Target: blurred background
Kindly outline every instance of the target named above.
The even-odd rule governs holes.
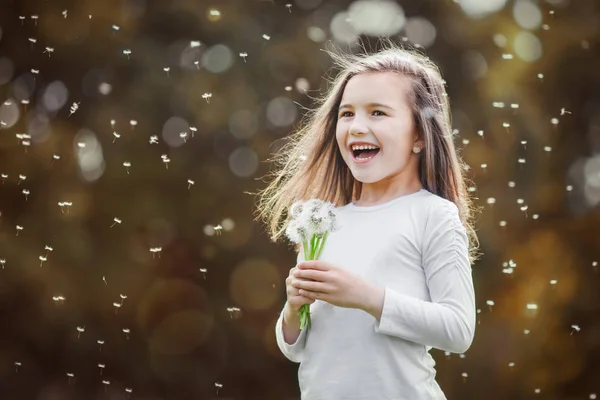
[[[484,257],[473,266],[478,312],[477,333],[472,347],[463,356],[434,350],[439,382],[449,399],[595,399],[600,392],[600,81],[600,3],[595,0],[355,0],[78,0],[0,0],[0,347],[0,397],[8,399],[298,399],[297,366],[279,354],[273,328],[285,301],[285,278],[297,259],[290,245],[270,243],[263,226],[253,220],[254,192],[264,187],[270,159],[325,87],[331,61],[321,49],[331,43],[348,52],[359,52],[358,39],[376,51],[378,37],[387,36],[420,49],[439,64],[448,85],[456,143],[469,166],[475,203],[484,209],[476,224]]]

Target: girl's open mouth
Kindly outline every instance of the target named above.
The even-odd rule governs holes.
[[[380,152],[379,148],[375,149],[352,150],[351,151],[354,162],[359,163],[366,163],[370,161]]]

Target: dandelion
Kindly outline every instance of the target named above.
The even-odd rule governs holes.
[[[202,98],[206,100],[208,104],[209,102],[210,104],[210,100],[208,100],[212,97],[212,93],[204,93],[202,96]]]
[[[166,154],[162,154],[164,155],[161,155],[161,159],[162,159],[164,164],[165,164],[166,169],[168,169],[168,163],[171,161]]]
[[[486,303],[489,307],[490,311],[492,311],[492,308],[495,304],[496,303],[492,300],[487,300]]]
[[[129,49],[125,49],[124,51],[123,49],[123,54],[127,56],[128,59],[130,59],[129,57],[132,53],[133,52]]]
[[[66,10],[66,9],[62,11],[62,14],[65,19],[67,18],[68,10]]]
[[[0,173],[0,177],[2,180],[2,184],[4,184],[6,179],[7,179],[9,175],[7,174],[2,173],[1,175]]]
[[[132,130],[135,126],[137,126],[138,123],[137,120],[130,120],[130,125]]]
[[[158,144],[158,136],[156,135],[152,135],[150,138],[149,143],[152,144]]]
[[[180,132],[179,137],[180,135],[180,138],[185,142],[183,143],[187,143],[187,139],[188,133],[186,132]]]
[[[39,256],[40,263],[40,267],[42,267],[44,262],[47,261],[47,257],[45,256]]]
[[[71,384],[71,380],[74,378],[74,374],[72,373],[66,373],[66,375],[68,378],[68,382],[69,386]]]
[[[269,35],[265,34],[262,35],[263,39],[268,40],[266,41],[270,40],[271,37]]]
[[[113,24],[112,27],[113,31],[118,32],[120,30],[120,26]]]
[[[129,174],[129,167],[131,167],[131,163],[127,161],[123,163],[123,165],[126,169],[127,174]]]
[[[6,260],[4,259],[0,259],[0,264],[2,267],[2,269],[5,269]]]
[[[16,236],[18,236],[20,231],[22,231],[24,228],[22,226],[18,225],[16,225],[16,232],[17,230]]]
[[[219,395],[218,394],[219,389],[223,387],[223,385],[217,382],[215,382],[215,386],[217,389],[217,393],[215,394]]]
[[[190,47],[192,48],[196,48],[201,46],[201,42],[199,41],[191,41],[190,43]]]
[[[80,337],[81,333],[85,332],[85,327],[81,327],[79,326],[75,329],[77,329],[78,335],[78,340]]]
[[[291,220],[286,228],[285,234],[291,242],[302,245],[304,253],[304,260],[316,260],[320,257],[325,245],[328,236],[331,231],[335,231],[338,228],[333,204],[317,199],[311,199],[304,202],[300,201],[295,203],[290,207],[289,212]],[[299,313],[301,320],[300,328],[310,327],[311,322],[310,315],[310,305],[306,304],[301,307]]]
[[[189,128],[192,133],[192,138],[194,138],[194,135],[196,131],[197,133],[197,128],[195,127],[191,127]]]
[[[19,180],[18,185],[20,185],[22,181],[26,180],[27,176],[26,178],[26,175],[19,174],[19,176],[18,174]]]
[[[195,182],[193,180],[189,179],[187,180],[188,184],[188,191],[191,187],[191,186],[195,184]]]
[[[244,60],[245,63],[246,61],[246,57],[249,55],[245,52],[241,52],[240,54],[239,52],[239,56]]]
[[[123,333],[125,333],[127,340],[129,340],[130,329],[126,328],[124,328],[122,329]]]
[[[100,370],[100,374],[102,377],[103,373],[103,369],[105,368],[105,364],[103,364],[99,363],[98,366],[98,367]]]
[[[162,69],[166,72],[168,78],[170,77],[169,75],[170,67],[166,67]]]
[[[26,202],[27,200],[27,198],[30,193],[30,191],[26,189],[23,189],[22,192],[25,196]]]
[[[203,275],[203,278],[206,279],[206,275],[207,269],[205,268],[199,268],[199,273],[200,271]]]
[[[47,52],[50,58],[51,53],[55,52],[54,51],[54,48],[50,47],[46,47],[43,53],[46,53]]]
[[[53,157],[52,165],[54,165],[55,161],[60,160],[60,156],[56,154],[53,154],[52,159]]]
[[[99,345],[99,349],[100,353],[102,351],[102,347],[105,342],[102,340],[97,340],[97,344]]]
[[[122,220],[116,217],[112,220],[114,221],[112,225],[110,226],[111,228],[116,224],[121,224],[122,222]]]
[[[568,111],[563,107],[562,109],[561,107],[560,115],[562,116],[566,114],[572,114],[572,113]]]
[[[571,331],[571,335],[575,332],[580,332],[581,328],[577,325],[571,325],[571,327],[573,330]]]
[[[289,3],[285,5],[287,6],[286,7],[291,14],[292,4]]]
[[[116,143],[114,142],[121,137],[121,135],[115,131],[113,133],[114,138],[112,143]]]

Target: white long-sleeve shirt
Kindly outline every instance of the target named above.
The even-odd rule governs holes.
[[[459,219],[458,210],[453,203],[423,189],[376,206],[357,206],[352,203],[336,208],[340,229],[330,233],[320,259],[351,271],[366,280],[386,289],[380,321],[362,310],[338,307],[317,299],[311,306],[311,329],[303,330],[294,344],[287,344],[283,337],[283,311],[276,324],[276,337],[279,348],[289,360],[300,363],[298,377],[302,400],[441,400],[446,398],[435,379],[435,362],[429,352],[433,348],[454,353],[463,353],[471,346],[476,324],[475,298],[466,231]],[[299,253],[298,262],[304,258]]]

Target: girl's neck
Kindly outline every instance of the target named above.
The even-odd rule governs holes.
[[[400,188],[391,188],[389,187],[383,190],[377,188],[370,184],[363,184],[360,198],[356,201],[353,202],[355,206],[364,207],[379,205],[400,197],[415,193],[424,188],[420,181],[416,182]]]

